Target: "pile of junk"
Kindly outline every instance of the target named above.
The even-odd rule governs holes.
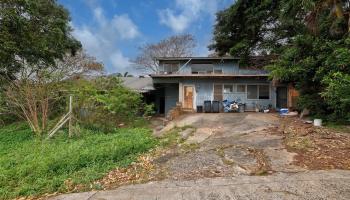
[[[227,100],[224,100],[222,101],[224,112],[245,112],[245,106],[247,106],[243,103],[240,103],[240,100],[235,100],[231,101]]]
[[[218,113],[223,109],[224,112],[245,112],[245,104],[238,102],[240,101],[235,101],[223,100],[222,102],[220,101],[213,101],[208,100],[204,101],[204,107],[202,106],[197,106],[197,113],[198,111],[200,113],[204,111],[206,113]]]

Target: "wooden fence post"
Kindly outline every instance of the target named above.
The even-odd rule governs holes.
[[[73,136],[72,135],[72,126],[73,110],[72,106],[73,102],[73,99],[71,95],[70,94],[69,103],[69,112],[62,117],[59,121],[49,133],[47,139],[51,138],[64,124],[68,122],[69,124],[69,137]]]
[[[70,95],[69,102],[69,114],[70,112],[69,121],[69,137],[72,137],[72,115],[73,117],[72,112],[72,103],[73,99],[72,95]]]

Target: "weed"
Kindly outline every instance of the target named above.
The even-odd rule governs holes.
[[[91,182],[102,177],[109,171],[117,167],[123,167],[128,165],[134,161],[141,153],[146,152],[157,144],[157,141],[152,137],[150,129],[136,128],[129,128],[119,129],[109,133],[104,133],[81,128],[80,136],[76,136],[70,139],[67,136],[67,131],[63,130],[51,140],[44,140],[34,137],[31,131],[26,125],[20,124],[15,124],[0,128],[0,199],[9,199],[21,196],[36,196],[46,193],[71,191],[79,185],[83,185],[87,190],[92,187],[96,189],[101,187],[97,185],[90,186]]]
[[[312,141],[309,137],[290,137],[286,139],[286,145],[295,149],[300,150],[306,150],[312,148],[314,145]]]
[[[183,129],[181,128],[175,127],[169,131],[161,138],[160,139],[160,146],[165,147],[172,147],[178,144],[179,143],[183,142],[179,135],[179,132]]]
[[[225,157],[224,148],[218,148],[216,149],[217,155],[218,155],[223,158]]]
[[[193,152],[194,151],[200,147],[198,143],[183,143],[181,146],[182,151],[185,153]]]

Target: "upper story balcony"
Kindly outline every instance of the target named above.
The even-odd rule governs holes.
[[[189,57],[185,58],[158,58],[159,64],[159,73],[151,75],[154,77],[173,77],[190,76],[194,77],[199,76],[211,76],[215,77],[226,76],[267,76],[268,74],[267,70],[260,69],[240,68],[238,63],[239,59],[232,57],[217,57],[213,58],[205,57]]]

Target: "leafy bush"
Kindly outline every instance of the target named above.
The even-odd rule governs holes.
[[[73,138],[68,140],[66,135],[61,134],[51,140],[41,140],[33,136],[30,129],[25,124],[16,124],[0,129],[0,199],[9,199],[20,196],[36,195],[58,191],[63,192],[69,190],[64,182],[68,180],[74,185],[81,184],[89,189],[91,181],[101,178],[110,170],[119,166],[125,166],[131,163],[140,153],[145,152],[156,145],[157,141],[152,137],[149,130],[137,128],[119,129],[108,134],[84,129],[80,137]]]
[[[291,82],[295,83],[296,87],[300,91],[300,96],[298,104],[300,108],[308,108],[315,115],[334,121],[338,121],[342,119],[349,119],[350,108],[349,97],[350,55],[350,36],[344,36],[344,38],[336,40],[330,40],[326,38],[311,36],[313,35],[299,35],[292,40],[292,44],[286,48],[281,54],[279,59],[272,65],[268,66],[267,69],[271,70],[271,76],[282,81]]]
[[[143,107],[143,115],[144,117],[148,117],[154,115],[156,113],[155,109],[155,105],[153,104],[145,104]]]
[[[92,127],[109,131],[121,124],[132,124],[135,119],[137,118],[138,114],[142,107],[142,102],[141,95],[122,86],[121,82],[118,78],[112,77],[114,78],[101,78],[91,81],[86,81],[82,80],[78,82],[74,82],[69,89],[74,95],[74,112],[80,122],[86,126]]]
[[[327,77],[323,80],[323,83],[328,86],[323,90],[325,91],[321,93],[322,95],[326,100],[328,104],[334,111],[334,118],[338,118],[338,120],[342,120],[337,117],[345,117],[344,121],[346,119],[349,123],[350,121],[350,75],[339,72],[337,72]]]

